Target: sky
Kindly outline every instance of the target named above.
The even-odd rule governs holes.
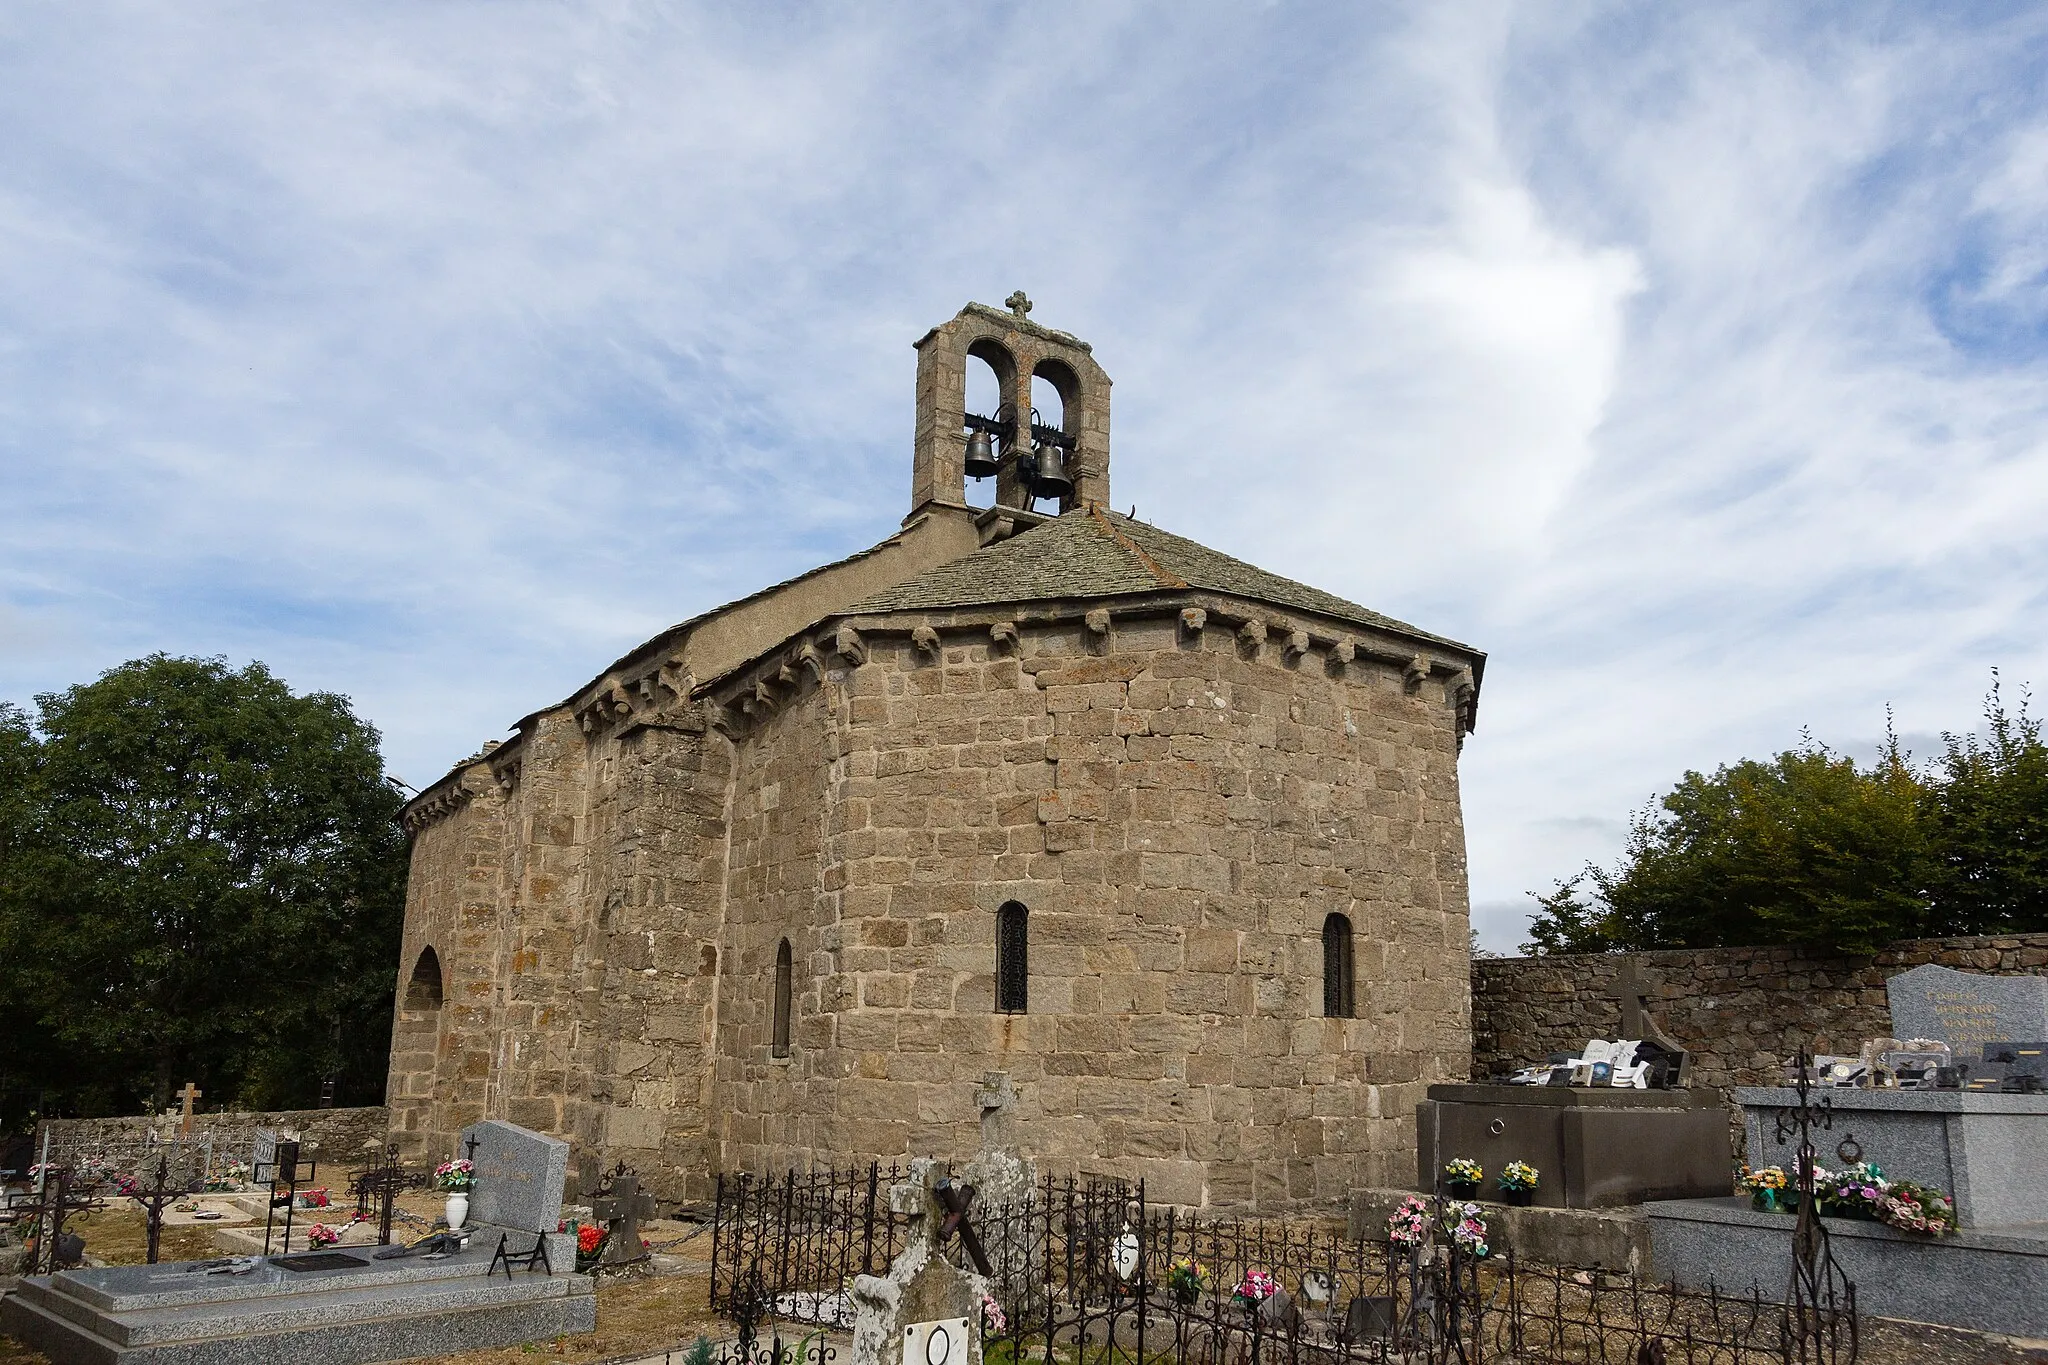
[[[914,340],[968,302],[1028,292],[1036,320],[1086,337],[1115,382],[1112,481],[1117,508],[1489,653],[1478,727],[1461,758],[1475,925],[1487,948],[1513,951],[1537,890],[1620,852],[1630,817],[1685,773],[1818,740],[1862,754],[1892,725],[1921,756],[1976,722],[1990,680],[2048,681],[2048,9],[2002,4],[1017,4],[45,3],[0,12],[0,698],[23,704],[151,651],[263,660],[297,689],[343,692],[381,730],[392,772],[418,787],[668,624],[884,538],[908,510]]]

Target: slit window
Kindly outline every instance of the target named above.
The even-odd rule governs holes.
[[[1023,904],[1013,901],[1000,906],[997,917],[996,1006],[998,1012],[1020,1014],[1028,1011],[1028,910]]]
[[[787,1057],[790,1052],[793,962],[790,943],[785,937],[778,945],[775,965],[771,1054],[776,1057]]]
[[[1353,935],[1351,921],[1343,914],[1333,913],[1327,916],[1322,931],[1324,1016],[1335,1018],[1355,1018]]]

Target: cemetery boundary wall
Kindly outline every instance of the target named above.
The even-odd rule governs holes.
[[[291,1111],[234,1111],[193,1114],[192,1139],[201,1142],[212,1135],[218,1158],[246,1160],[257,1128],[298,1131],[305,1142],[319,1142],[321,1163],[347,1167],[361,1164],[370,1143],[381,1153],[386,1137],[390,1113],[384,1105]],[[59,1161],[98,1151],[126,1151],[152,1142],[174,1141],[180,1133],[181,1115],[48,1120],[35,1134],[35,1152],[41,1153],[45,1128],[49,1131],[51,1158]]]
[[[1620,1038],[1621,1010],[1616,984],[1623,962],[1633,956],[1645,985],[1645,1002],[1668,1033],[1693,1054],[1695,1084],[1718,1087],[1777,1084],[1785,1061],[1802,1044],[1817,1052],[1854,1053],[1865,1039],[1891,1035],[1885,981],[1927,962],[1988,975],[2048,975],[2048,934],[1902,940],[1870,956],[1833,955],[1790,946],[1655,950],[1645,952],[1474,959],[1472,964],[1473,1078],[1482,1079],[1538,1061],[1554,1052],[1577,1052],[1589,1038]]]

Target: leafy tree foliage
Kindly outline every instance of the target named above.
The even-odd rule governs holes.
[[[0,993],[11,1032],[26,1042],[1,1053],[0,1102],[16,1118],[39,1098],[68,1112],[116,1112],[167,1100],[177,1084],[194,1079],[212,1100],[240,1100],[255,1106],[312,1105],[326,1076],[337,1078],[337,1103],[374,1102],[382,1095],[406,865],[397,794],[384,780],[377,733],[334,694],[296,695],[259,663],[233,672],[220,660],[153,656],[112,669],[94,682],[38,697],[34,726],[19,709],[0,710]]]
[[[1789,943],[1860,954],[1900,938],[2048,930],[2048,747],[2023,701],[2016,715],[2007,711],[1996,683],[1986,705],[1986,737],[1945,735],[1946,753],[1919,771],[1894,741],[1866,768],[1808,738],[1768,761],[1746,760],[1708,775],[1690,771],[1654,808],[1636,813],[1621,863],[1611,870],[1590,865],[1539,900],[1524,953],[1545,953]]]

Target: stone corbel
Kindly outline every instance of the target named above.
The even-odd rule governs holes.
[[[920,651],[936,656],[940,652],[941,644],[938,632],[930,625],[919,625],[913,629],[911,636],[914,647]]]
[[[1186,607],[1180,612],[1179,621],[1180,627],[1189,633],[1199,635],[1204,631],[1209,616],[1205,609],[1197,607]]]
[[[658,671],[658,682],[678,701],[686,700],[695,689],[695,677],[684,667],[681,655],[672,656],[661,665]]]
[[[834,652],[847,660],[851,666],[857,667],[865,663],[868,657],[868,650],[858,631],[850,624],[841,624],[834,637]]]
[[[1237,633],[1239,644],[1255,657],[1265,642],[1268,629],[1263,621],[1253,619],[1243,622]]]
[[[1449,688],[1456,711],[1461,733],[1471,729],[1476,697],[1476,684],[1470,668],[1462,668],[1453,676]]]
[[[751,694],[751,700],[764,710],[772,712],[778,704],[777,696],[764,679],[756,679]]]
[[[791,661],[794,665],[808,670],[815,681],[822,683],[826,672],[824,661],[814,644],[807,639],[794,654]]]
[[[1283,657],[1289,662],[1295,662],[1305,657],[1310,652],[1311,644],[1308,632],[1298,629],[1290,632],[1283,646]]]
[[[707,729],[714,730],[730,738],[736,737],[743,729],[742,720],[731,708],[709,697],[705,697],[698,708],[702,722]]]
[[[1107,636],[1111,626],[1111,614],[1106,608],[1096,608],[1086,613],[1084,621],[1088,630],[1098,636]]]
[[[1404,671],[1404,683],[1408,690],[1414,691],[1419,689],[1430,673],[1430,662],[1426,656],[1418,654],[1410,659]]]
[[[998,650],[1006,650],[1015,654],[1020,648],[1020,641],[1015,622],[1005,621],[993,624],[990,628],[991,647]]]
[[[1356,643],[1347,638],[1338,641],[1331,651],[1331,658],[1341,667],[1348,667],[1354,660],[1356,656]]]
[[[631,698],[623,686],[613,685],[606,699],[614,715],[623,718],[631,715],[634,710]]]

